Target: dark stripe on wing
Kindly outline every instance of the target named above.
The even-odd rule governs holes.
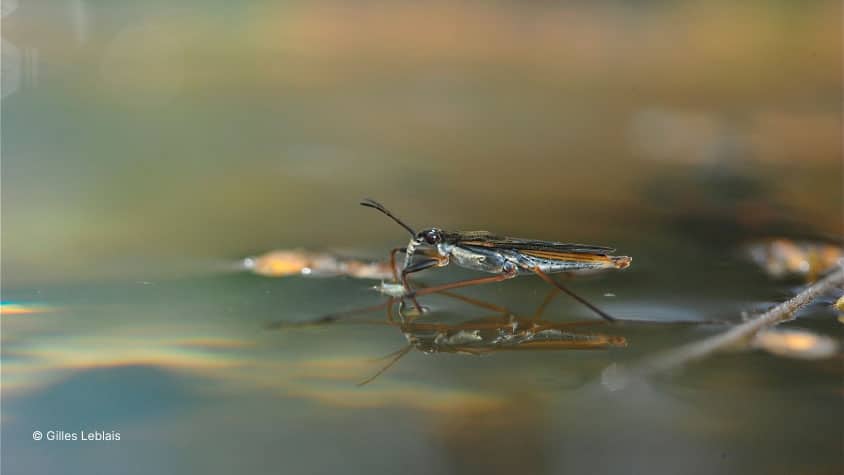
[[[493,235],[485,231],[471,231],[469,232],[462,232],[450,233],[446,238],[463,245],[476,246],[492,248],[501,248],[524,251],[529,250],[538,251],[572,253],[579,254],[593,254],[606,255],[615,252],[614,248],[594,245],[535,240]]]

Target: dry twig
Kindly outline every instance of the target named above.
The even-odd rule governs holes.
[[[760,331],[792,319],[795,312],[813,301],[819,296],[834,288],[844,286],[844,264],[824,278],[810,286],[791,299],[780,304],[764,313],[725,332],[705,339],[687,344],[647,359],[630,371],[621,370],[622,374],[604,374],[605,380],[610,386],[624,386],[630,376],[641,377],[679,367],[693,361],[701,359],[718,351],[747,342]],[[612,378],[612,382],[607,381],[606,378]]]

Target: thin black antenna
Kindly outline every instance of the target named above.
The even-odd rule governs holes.
[[[373,208],[383,213],[392,219],[404,228],[410,233],[412,237],[416,237],[416,232],[409,226],[401,220],[394,215],[381,204],[371,199],[367,198],[360,202],[360,205],[367,207]]]

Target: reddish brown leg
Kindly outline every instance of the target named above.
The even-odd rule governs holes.
[[[549,292],[543,301],[537,309],[532,317],[535,320],[539,320],[547,308],[553,300],[559,293],[561,290],[555,287]]]
[[[398,272],[396,266],[396,254],[400,252],[405,252],[407,248],[399,247],[400,248],[395,248],[390,251],[390,266],[393,276],[394,282],[399,283],[399,277]]]
[[[373,381],[379,376],[385,372],[396,363],[414,347],[409,344],[397,352],[395,352],[388,356],[394,356],[388,363],[372,376],[358,383],[357,386],[363,386]]]
[[[403,286],[406,297],[411,299],[418,312],[422,315],[423,309],[416,298],[416,294],[411,289],[408,279],[409,274],[421,271],[438,265],[439,261],[435,259],[427,259],[412,264],[411,266],[402,270],[401,275],[401,282]]]
[[[613,322],[617,320],[606,313],[584,299],[571,291],[547,274],[535,267],[531,268],[526,266],[525,269],[532,271],[548,283],[558,288],[582,304],[589,308],[600,316],[608,321]]]
[[[387,319],[390,324],[394,324],[395,320],[393,310],[393,306],[397,299],[392,297],[389,297],[386,303]]]
[[[486,277],[466,280],[410,291],[404,297],[411,298],[420,314],[422,310],[416,299],[417,296],[441,292],[448,290],[465,287],[478,285],[506,280],[516,276],[517,274],[513,272],[509,272]],[[403,278],[406,278],[406,273],[403,273]],[[405,282],[405,289],[409,288]]]
[[[515,275],[509,274],[498,274],[492,276],[453,282],[436,286],[419,289],[408,294],[409,297],[415,297],[459,288],[498,282],[512,278]]]
[[[266,326],[271,329],[276,329],[309,325],[334,323],[344,318],[379,310],[386,309],[388,322],[395,323],[394,305],[400,298],[391,297],[379,304],[340,312],[331,313],[307,322],[292,323],[286,322],[273,322]],[[467,281],[461,281],[434,287],[424,287],[413,292],[413,296],[440,293],[445,296],[500,313],[509,314],[509,309],[479,300],[446,291],[446,289],[482,284],[488,281],[497,281],[506,279],[508,277],[494,276],[490,278],[474,279]]]
[[[313,320],[298,322],[289,322],[277,321],[267,324],[265,328],[272,329],[280,329],[302,327],[313,325],[329,324],[336,323],[347,317],[372,312],[386,308],[388,311],[388,316],[395,299],[391,298],[385,302],[375,305],[339,312],[328,314]]]

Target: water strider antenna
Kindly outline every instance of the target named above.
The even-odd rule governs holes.
[[[400,225],[410,233],[412,237],[416,237],[416,232],[412,228],[397,217],[388,210],[381,204],[371,199],[367,198],[360,202],[360,205],[367,207],[373,208],[383,213],[392,219]]]

